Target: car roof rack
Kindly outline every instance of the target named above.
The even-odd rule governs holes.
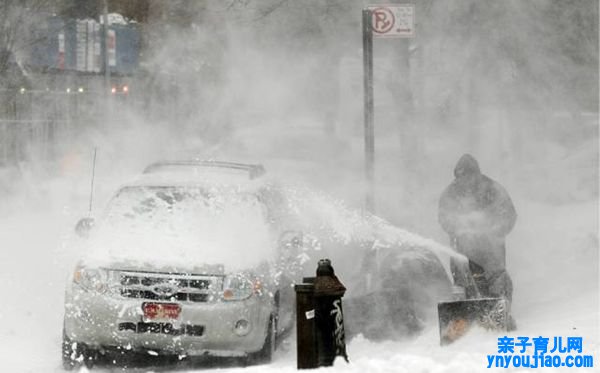
[[[183,161],[162,161],[151,164],[144,169],[143,173],[146,174],[156,172],[160,170],[174,166],[204,167],[222,168],[239,170],[248,172],[249,179],[255,179],[265,174],[266,172],[264,168],[261,164],[245,164],[232,162],[203,160],[185,160]]]

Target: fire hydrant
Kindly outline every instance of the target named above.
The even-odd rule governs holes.
[[[336,356],[341,356],[348,362],[346,350],[344,324],[342,306],[342,298],[346,290],[335,274],[329,259],[323,259],[319,261],[316,273],[316,277],[304,278],[303,283],[295,286],[297,305],[297,369],[307,369],[333,365]]]

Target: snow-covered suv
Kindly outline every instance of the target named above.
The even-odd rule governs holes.
[[[263,361],[271,359],[278,331],[291,327],[292,316],[282,314],[290,311],[293,300],[290,290],[296,273],[286,250],[295,238],[273,222],[265,197],[271,193],[269,184],[260,177],[264,172],[261,166],[196,161],[190,162],[169,162],[152,165],[136,180],[120,188],[109,202],[103,214],[89,231],[84,241],[84,253],[69,280],[66,291],[62,356],[65,368],[92,363],[100,354],[113,350],[146,351],[151,354],[249,356]],[[87,219],[79,228],[84,230],[92,225]],[[284,296],[286,306],[279,307]]]

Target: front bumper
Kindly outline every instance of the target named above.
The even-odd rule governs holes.
[[[143,320],[142,303],[148,300],[125,298],[115,295],[107,295],[86,291],[75,285],[66,293],[64,322],[65,334],[73,341],[94,348],[122,348],[128,350],[151,350],[167,354],[231,356],[243,356],[261,349],[264,343],[272,310],[272,300],[267,296],[254,295],[243,301],[221,301],[201,303],[187,302],[178,302],[181,306],[181,312],[177,321],[166,323],[150,323]],[[247,320],[249,328],[246,335],[236,335],[235,324],[240,320]]]

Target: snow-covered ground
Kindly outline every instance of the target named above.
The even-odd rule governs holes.
[[[60,349],[62,324],[64,283],[78,253],[71,243],[75,223],[87,211],[89,180],[86,173],[45,172],[45,177],[25,168],[16,177],[3,173],[4,195],[0,196],[0,280],[4,300],[0,305],[0,370],[7,372],[61,372]],[[598,256],[598,197],[573,198],[559,201],[544,197],[540,193],[559,193],[551,186],[556,180],[548,179],[549,185],[534,191],[542,182],[532,174],[528,179],[524,172],[506,183],[519,212],[519,220],[508,240],[508,263],[515,285],[513,312],[519,328],[508,336],[544,337],[567,336],[583,337],[583,354],[594,356],[595,367],[587,371],[597,371],[600,363]],[[475,329],[454,345],[439,347],[437,325],[431,325],[416,339],[375,343],[358,336],[348,344],[349,365],[338,359],[334,367],[324,371],[355,372],[478,372],[487,370],[487,355],[496,354],[498,334]],[[242,368],[236,367],[195,367],[188,365],[137,368],[133,371],[162,371],[174,369],[181,371],[216,369],[221,371],[274,372],[291,372],[296,370],[295,344],[292,339],[285,350],[279,351],[271,365]],[[97,179],[97,206],[119,181],[121,170],[113,170],[115,177],[105,174]],[[434,205],[415,212],[415,219],[424,219],[417,214],[436,210]],[[307,165],[296,163],[298,170],[312,171]],[[99,371],[118,371],[122,368],[99,367]],[[289,168],[273,160],[271,168]],[[330,191],[338,191],[344,185],[331,185]],[[439,177],[449,182],[451,171]],[[552,368],[547,371],[559,372],[562,368]],[[524,184],[532,185],[531,189],[523,188]],[[441,190],[437,184],[430,189]],[[412,212],[403,210],[403,216]]]

